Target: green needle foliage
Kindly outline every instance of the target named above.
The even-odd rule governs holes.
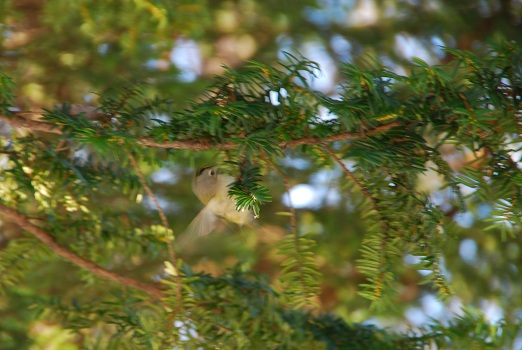
[[[298,237],[295,235],[288,235],[280,244],[278,253],[287,257],[281,264],[282,268],[281,273],[280,280],[283,287],[284,294],[289,303],[293,304],[297,307],[303,307],[314,302],[312,298],[319,296],[319,286],[318,279],[320,278],[313,249],[315,245],[315,241],[305,237]]]
[[[15,110],[13,99],[15,88],[8,76],[0,75],[0,104],[3,120],[15,126],[25,126],[34,132],[12,133],[1,138],[0,209],[4,221],[16,224],[43,242],[31,238],[13,239],[0,253],[0,292],[21,293],[16,286],[44,264],[62,264],[69,273],[64,283],[68,286],[60,296],[33,298],[41,319],[58,320],[66,328],[83,337],[83,348],[133,349],[196,348],[245,349],[418,349],[436,345],[442,348],[509,348],[519,336],[520,321],[510,319],[497,325],[487,323],[479,313],[471,311],[445,325],[435,323],[405,335],[367,325],[351,323],[314,307],[321,292],[320,253],[316,248],[316,236],[306,234],[297,224],[277,246],[283,259],[276,283],[240,264],[218,277],[196,271],[170,249],[170,229],[163,211],[141,173],[180,162],[197,151],[214,150],[241,174],[228,190],[239,210],[252,210],[256,217],[272,198],[263,176],[280,163],[290,148],[327,169],[339,166],[350,194],[359,193],[360,220],[366,223],[356,269],[366,277],[359,290],[376,312],[391,309],[397,301],[401,274],[412,266],[405,263],[406,255],[417,258],[413,268],[426,272],[419,283],[433,288],[443,301],[456,293],[444,265],[444,251],[458,231],[451,215],[433,201],[433,197],[419,186],[419,178],[431,170],[439,174],[456,211],[465,211],[468,205],[487,202],[494,208],[485,228],[507,240],[520,235],[522,211],[522,170],[510,155],[520,150],[522,87],[522,49],[511,41],[493,44],[488,54],[481,56],[449,49],[455,60],[443,66],[432,66],[415,58],[407,75],[397,75],[371,56],[344,66],[340,96],[333,98],[313,90],[308,83],[319,67],[313,62],[287,54],[278,67],[252,62],[239,71],[228,69],[216,79],[202,98],[181,104],[174,100],[149,98],[146,85],[130,84],[101,93],[97,109],[63,105],[45,110],[43,119],[33,120]],[[471,159],[464,167],[455,170],[443,152],[446,146]],[[158,30],[163,30],[162,14],[154,12]],[[148,209],[141,204],[144,192],[152,204]],[[62,257],[81,268],[63,265]],[[159,211],[158,219],[146,210]],[[0,330],[0,340],[10,335]],[[325,110],[330,118],[320,117]]]
[[[236,209],[239,211],[244,210],[253,211],[255,219],[259,217],[260,209],[260,205],[266,202],[270,202],[272,198],[267,188],[260,184],[261,179],[261,175],[258,167],[247,169],[245,169],[238,180],[230,184],[229,195],[236,200]]]
[[[10,77],[0,71],[0,112],[5,113],[9,113],[8,107],[14,105],[14,83]]]

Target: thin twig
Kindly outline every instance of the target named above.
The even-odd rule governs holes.
[[[290,218],[291,230],[293,237],[295,249],[296,257],[298,259],[297,270],[299,282],[302,288],[303,294],[304,299],[306,300],[307,289],[306,287],[307,285],[304,279],[302,267],[303,267],[303,262],[301,256],[302,251],[297,228],[296,217],[296,212],[291,199],[290,190],[290,185],[286,176],[282,170],[264,153],[264,157],[271,166],[281,177],[283,181],[288,198],[288,204],[291,215]]]
[[[328,145],[325,143],[321,144],[326,151],[339,165],[344,172],[346,176],[352,180],[367,199],[371,202],[372,206],[375,211],[382,229],[383,238],[380,243],[380,256],[382,263],[386,258],[386,253],[388,249],[388,240],[389,236],[388,229],[388,222],[382,217],[379,205],[377,201],[367,189],[347,167]],[[374,296],[380,297],[382,294],[382,281],[385,273],[382,270],[377,276],[376,282],[374,284]]]
[[[295,208],[293,205],[290,194],[290,185],[285,174],[282,171],[266,154],[263,154],[264,158],[278,174],[279,174],[283,181],[288,198],[288,204],[291,216],[290,217],[291,231],[297,238],[297,234],[296,213]]]
[[[215,149],[222,150],[235,149],[239,147],[236,143],[228,142],[218,144],[214,144],[197,140],[167,141],[158,142],[151,138],[143,138],[136,141],[141,146],[171,149],[185,149],[197,151]],[[330,142],[348,139],[356,139],[384,132],[392,128],[400,125],[399,122],[393,122],[388,124],[382,125],[366,131],[362,134],[358,132],[346,132],[330,136],[323,139],[312,137],[297,138],[292,140],[279,142],[278,146],[282,147],[289,146],[295,146],[307,144],[321,144],[325,142]],[[42,113],[32,112],[20,112],[8,117],[0,114],[0,120],[13,126],[27,128],[36,131],[58,134],[63,134],[60,126],[41,121],[30,119],[30,117],[42,117]]]
[[[103,279],[109,280],[144,292],[155,298],[159,299],[165,297],[164,293],[158,288],[150,284],[144,283],[127,276],[124,276],[109,270],[105,269],[91,261],[85,259],[64,247],[58,244],[52,236],[41,228],[30,223],[29,218],[15,210],[12,209],[0,202],[0,212],[5,214],[11,221],[32,234],[38,239],[44,243],[47,247],[60,256],[74,264],[89,271],[93,274]]]
[[[376,200],[362,183],[355,176],[346,166],[341,160],[326,143],[322,143],[323,147],[326,151],[339,165],[347,177],[351,179],[357,186],[364,196],[370,200],[375,211],[379,216],[380,209],[378,204]],[[384,222],[382,219],[381,217],[381,221]]]
[[[129,152],[129,158],[131,163],[135,169],[138,174],[139,180],[146,192],[153,202],[157,210],[161,220],[162,224],[167,231],[171,230],[170,229],[169,224],[165,214],[158,201],[155,195],[148,185],[141,169],[134,156]],[[169,258],[174,265],[177,259],[175,253],[172,243],[169,238],[167,243],[169,252]]]
[[[166,216],[158,201],[156,196],[147,184],[146,180],[142,171],[136,159],[131,152],[129,156],[130,161],[138,174],[140,182],[145,190],[147,194],[153,202],[157,210],[161,220],[162,224],[168,233],[170,229],[169,224]],[[167,235],[166,239],[170,261],[176,269],[178,268],[177,259],[176,253],[173,245],[171,237]],[[181,280],[178,272],[175,277],[177,286],[176,290],[177,302],[177,311],[180,311],[182,299]]]
[[[37,112],[20,112],[8,117],[0,114],[0,120],[12,126],[17,127],[22,127],[30,129],[34,131],[40,131],[48,133],[58,134],[62,134],[62,130],[57,126],[50,123],[30,119],[30,117],[42,117],[42,114]]]

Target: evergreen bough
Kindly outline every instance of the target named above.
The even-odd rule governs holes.
[[[13,127],[30,129],[25,133],[12,132],[1,140],[0,209],[3,221],[13,222],[32,235],[11,241],[0,253],[0,292],[19,293],[14,286],[34,269],[54,262],[58,255],[82,268],[76,271],[89,289],[111,280],[111,286],[95,300],[84,300],[79,293],[65,291],[62,298],[43,297],[32,306],[44,317],[60,319],[69,330],[87,333],[84,348],[159,348],[324,349],[421,349],[427,345],[458,348],[471,342],[478,348],[508,348],[519,335],[519,323],[488,324],[479,312],[469,309],[445,326],[436,322],[419,331],[400,334],[361,324],[349,324],[333,315],[313,313],[314,300],[319,294],[320,276],[313,239],[295,226],[295,208],[289,211],[291,222],[288,236],[278,246],[284,256],[279,279],[282,289],[270,284],[265,278],[239,266],[218,277],[195,272],[177,256],[172,242],[177,233],[173,232],[140,167],[161,167],[174,150],[220,150],[238,175],[229,192],[239,207],[260,214],[262,204],[271,200],[269,189],[262,183],[262,174],[275,170],[289,190],[288,181],[279,164],[287,149],[297,150],[324,168],[339,167],[349,188],[361,193],[367,226],[357,267],[368,278],[359,291],[376,310],[391,307],[396,293],[397,270],[404,267],[403,257],[408,254],[419,257],[415,268],[428,271],[422,282],[434,287],[442,299],[454,294],[441,262],[443,243],[457,233],[454,224],[427,194],[418,190],[418,176],[431,169],[439,173],[454,196],[455,206],[464,211],[468,202],[495,203],[487,229],[499,230],[505,239],[520,232],[522,213],[522,171],[509,155],[520,150],[522,85],[522,50],[514,43],[504,42],[492,45],[489,54],[482,56],[447,48],[455,60],[444,66],[433,66],[414,58],[408,76],[397,75],[369,55],[359,64],[344,64],[340,97],[333,98],[314,91],[307,83],[319,67],[313,62],[287,54],[279,68],[251,61],[241,72],[229,69],[214,81],[206,97],[179,110],[171,100],[147,99],[140,84],[100,94],[100,106],[59,105],[44,111],[39,119],[32,118],[38,113],[17,111],[14,101],[15,85],[5,73],[0,74],[0,119]],[[143,189],[152,199],[161,219],[159,223],[140,222],[140,216],[116,206],[98,205],[116,200],[131,203]],[[126,271],[126,264],[135,251],[163,257],[169,252],[163,273],[154,277]],[[458,151],[474,153],[473,161],[460,173],[453,171],[440,150],[450,144]],[[325,109],[331,118],[319,117]],[[474,190],[463,194],[463,185]]]

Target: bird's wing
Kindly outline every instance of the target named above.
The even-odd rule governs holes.
[[[178,242],[178,246],[183,247],[190,241],[195,238],[207,235],[215,229],[217,221],[217,217],[209,206],[205,206],[191,222],[187,228],[179,237]]]

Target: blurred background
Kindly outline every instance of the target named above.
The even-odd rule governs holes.
[[[146,95],[172,98],[175,108],[183,108],[191,101],[200,100],[214,75],[222,73],[224,65],[240,71],[248,59],[271,64],[284,58],[283,51],[301,55],[320,64],[319,77],[309,82],[313,88],[335,97],[343,77],[339,73],[339,63],[356,62],[361,55],[372,54],[397,73],[407,75],[409,59],[417,56],[431,64],[445,64],[449,59],[441,46],[485,53],[488,41],[501,38],[522,42],[522,0],[304,0],[300,1],[124,0],[0,0],[0,69],[17,83],[17,104],[21,110],[34,111],[61,103],[97,104],[98,93],[140,81],[146,82]],[[321,283],[320,310],[333,312],[351,322],[368,322],[401,330],[425,324],[432,318],[445,321],[459,313],[463,304],[482,309],[491,321],[522,317],[522,257],[520,236],[503,238],[497,231],[484,231],[491,204],[471,201],[466,213],[458,213],[454,206],[455,198],[437,175],[427,172],[418,182],[460,227],[461,234],[448,243],[444,260],[447,275],[457,294],[443,304],[429,286],[418,286],[422,272],[407,267],[418,262],[411,256],[405,256],[397,308],[380,314],[368,310],[369,302],[357,295],[358,286],[365,279],[355,266],[366,225],[358,208],[363,198],[347,188],[345,179],[339,170],[320,170],[299,151],[288,151],[282,165],[292,179],[290,200],[298,210],[298,230],[311,234],[318,243],[319,266],[323,276]],[[288,217],[275,215],[288,210],[289,198],[278,175],[268,173],[264,179],[275,200],[263,207],[260,221],[267,230],[262,234],[227,226],[178,253],[196,269],[218,275],[225,269],[238,263],[273,278],[277,277],[281,256],[276,255],[275,245],[288,229]],[[143,166],[176,234],[182,232],[201,208],[190,188],[194,168],[212,163],[223,157],[219,152],[173,151],[159,167]],[[20,336],[29,328],[31,337],[45,343],[45,334],[60,334],[55,325],[31,321],[27,306],[34,295],[59,292],[44,279],[29,277],[16,298],[0,299],[0,326],[19,330]],[[157,220],[152,203],[147,197],[139,204],[116,198],[112,200],[144,222]],[[447,146],[444,155],[456,171],[472,157]],[[21,233],[7,223],[0,223],[0,249]],[[51,280],[63,264],[46,267],[46,273]],[[512,159],[520,164],[521,153],[512,152]],[[160,262],[161,258],[151,255],[150,260]]]

